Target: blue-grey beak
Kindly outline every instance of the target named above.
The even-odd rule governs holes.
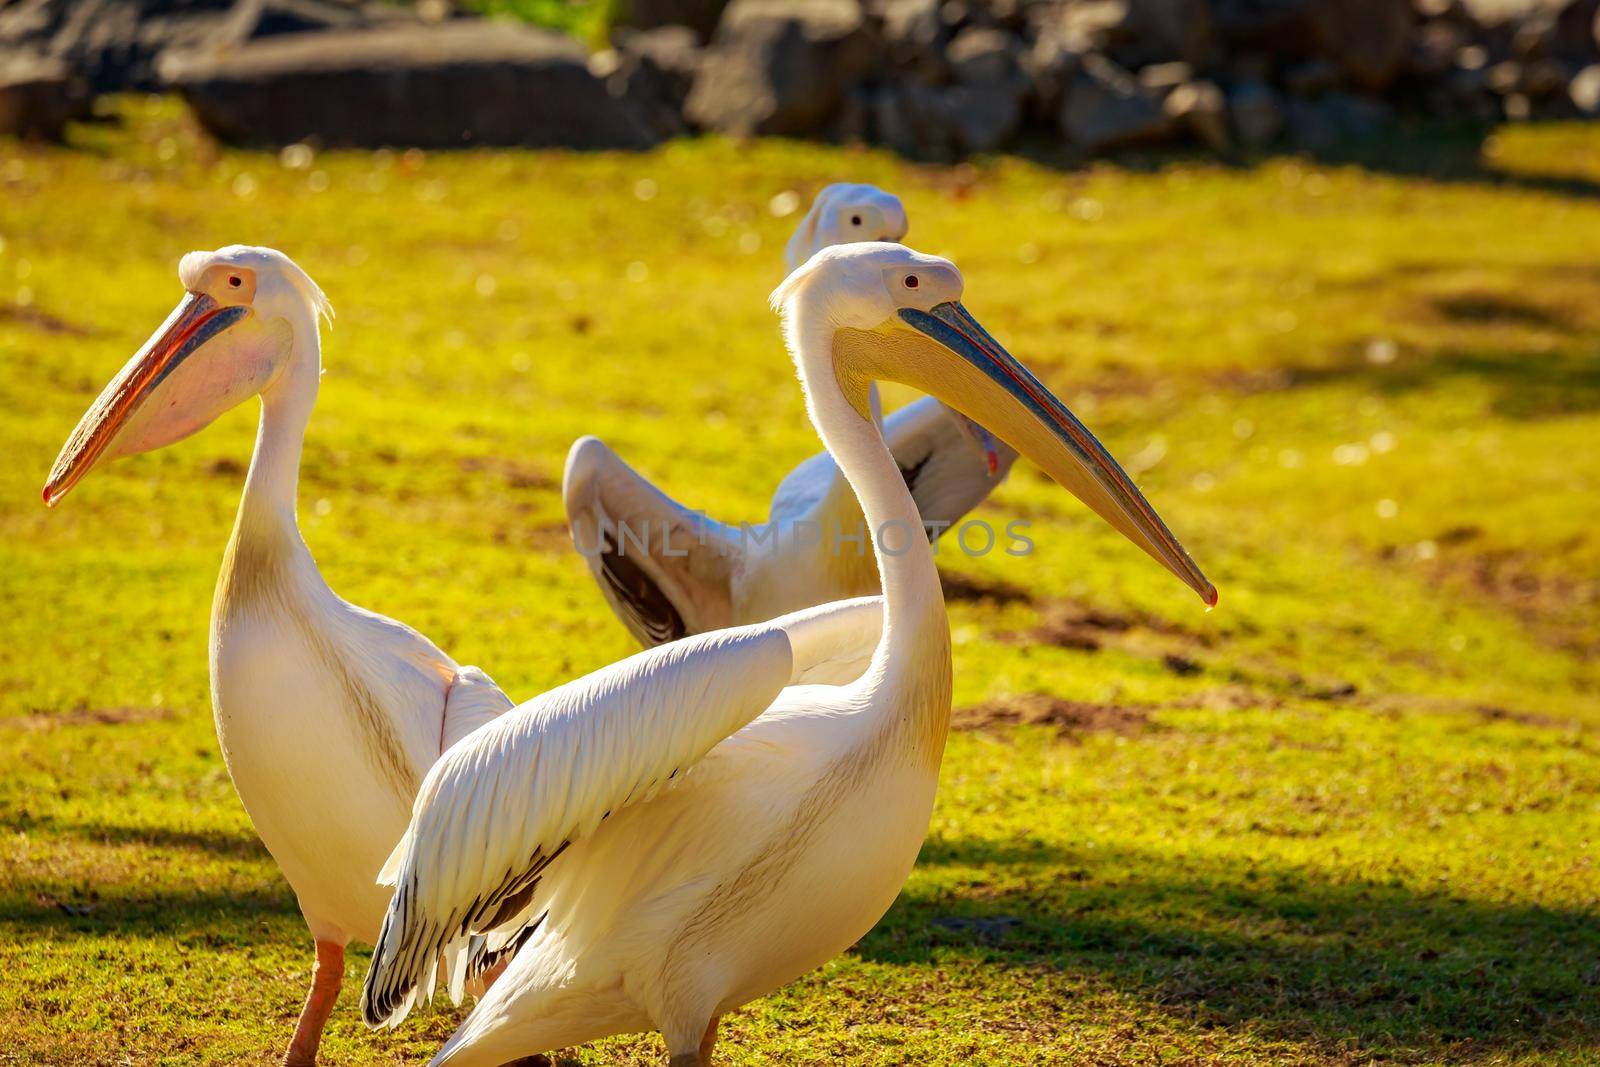
[[[950,301],[925,310],[902,308],[898,316],[908,325],[962,360],[950,373],[913,382],[1001,438],[1040,467],[1114,527],[1189,586],[1211,607],[1217,602],[1217,592],[1121,466],[1064,403],[986,332],[960,303]]]

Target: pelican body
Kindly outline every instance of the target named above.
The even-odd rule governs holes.
[[[65,446],[43,491],[52,506],[100,461],[160,448],[198,431],[226,410],[256,394],[261,398],[261,422],[234,529],[224,555],[210,619],[210,675],[216,730],[229,773],[253,824],[295,893],[318,950],[313,988],[284,1062],[313,1064],[323,1025],[337,995],[346,942],[375,938],[390,894],[374,883],[382,864],[406,826],[415,791],[426,771],[448,745],[510,707],[510,702],[482,670],[461,666],[415,630],[342,601],[323,580],[297,527],[296,490],[303,435],[317,395],[320,372],[319,316],[332,314],[325,298],[306,273],[276,250],[236,246],[182,257],[179,272],[186,294],[176,310],[100,395]]]
[[[672,500],[594,436],[573,443],[562,483],[573,541],[614,613],[645,647],[697,633],[771,618],[819,603],[877,593],[880,579],[871,554],[863,550],[833,551],[834,541],[862,535],[865,520],[857,496],[826,450],[803,461],[778,485],[765,523],[746,528],[717,522]],[[923,398],[882,419],[876,383],[869,385],[868,402],[916,504],[929,537],[935,539],[986,498],[1007,476],[1017,453],[978,425],[931,396]],[[898,198],[871,185],[839,183],[822,189],[785,247],[786,268],[792,272],[822,248],[853,242],[902,240],[907,230],[906,213]]]
[[[395,890],[361,995],[364,1016],[371,1025],[395,1025],[442,980],[453,998],[494,952],[514,951],[508,966],[433,1060],[435,1066],[476,1067],[622,1032],[659,1029],[675,1067],[705,1067],[721,1015],[822,964],[865,934],[890,906],[915,861],[931,812],[951,708],[951,653],[940,582],[915,504],[870,409],[868,382],[893,379],[931,393],[1003,436],[1212,604],[1215,591],[1117,463],[1059,400],[994,341],[959,303],[964,282],[952,263],[892,244],[860,243],[825,248],[774,294],[815,427],[861,502],[882,574],[882,618],[873,599],[830,604],[759,623],[692,636],[648,650],[524,703],[455,746],[428,772],[405,834],[383,872]],[[844,685],[811,682],[858,654],[864,639],[873,643],[865,670]]]

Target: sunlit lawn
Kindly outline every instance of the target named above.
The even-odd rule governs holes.
[[[1013,160],[960,169],[914,167],[878,153],[774,143],[679,142],[646,155],[328,153],[309,160],[213,149],[171,105],[128,104],[130,124],[81,127],[72,150],[0,146],[0,943],[0,1061],[27,1063],[271,1063],[287,1038],[308,978],[309,937],[231,789],[211,732],[205,642],[211,589],[257,417],[249,404],[185,445],[97,472],[54,513],[37,501],[45,470],[84,406],[178,299],[177,256],[234,241],[279,246],[316,276],[339,310],[302,475],[301,525],[328,579],[350,600],[408,621],[522,698],[631,650],[566,541],[557,484],[570,440],[597,432],[676,495],[726,519],[759,518],[778,477],[817,446],[764,297],[778,280],[787,204],[833,179],[876,181],[906,200],[915,247],[952,256],[966,272],[968,307],[1067,398],[1130,467],[1223,592],[1214,613],[1030,468],[1020,470],[982,517],[1033,521],[1034,557],[941,558],[951,580],[958,719],[929,840],[900,902],[852,953],[728,1019],[720,1054],[729,1064],[1600,1063],[1600,240],[1600,134],[1580,126],[1501,130],[1478,165],[1458,142],[1398,147],[1399,168],[1274,159],[1234,168],[1192,161],[1068,171]],[[444,1010],[372,1036],[351,1010],[366,957],[358,955],[324,1050],[330,1064],[422,1062],[454,1025]],[[571,1063],[656,1063],[660,1042],[646,1036],[569,1051]],[[1005,726],[1019,705],[1057,725]]]

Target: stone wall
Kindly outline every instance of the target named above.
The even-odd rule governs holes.
[[[1600,116],[1600,0],[731,0],[632,0],[606,51],[592,55],[570,38],[525,26],[458,16],[441,0],[404,9],[356,0],[13,0],[0,7],[0,131],[55,137],[95,91],[170,89],[182,93],[217,137],[236,142],[419,145],[511,144],[638,148],[694,130],[880,144],[917,158],[950,159],[1040,142],[1083,157],[1131,147],[1189,144],[1220,152],[1285,145],[1319,152],[1378,134],[1400,116],[1490,121]]]

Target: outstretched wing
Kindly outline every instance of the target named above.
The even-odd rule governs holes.
[[[362,1012],[369,1026],[396,1025],[418,998],[430,999],[443,962],[453,1000],[462,995],[472,937],[525,915],[542,874],[568,844],[589,834],[614,811],[649,797],[722,740],[760,715],[787,685],[860,657],[865,641],[875,644],[879,599],[867,598],[803,611],[771,622],[695,636],[643,652],[529,701],[461,740],[433,766],[417,795],[411,822],[379,879],[395,888],[363,987]]]
[[[732,620],[730,577],[740,551],[739,538],[714,521],[675,502],[632,469],[599,439],[587,435],[574,443],[567,459],[563,488],[569,527],[575,544],[615,614],[645,647],[728,626]]]
[[[935,533],[958,522],[982,501],[1005,479],[1018,453],[933,397],[924,397],[894,412],[884,422],[884,436],[925,523],[933,524]]]
[[[923,397],[881,420],[884,436],[924,521],[936,532],[953,525],[1005,480],[1018,453],[933,397]],[[796,466],[779,485],[771,502],[770,521],[782,525],[808,518],[833,494],[851,492],[831,455],[821,451]],[[871,393],[874,417],[878,418],[876,388]]]

